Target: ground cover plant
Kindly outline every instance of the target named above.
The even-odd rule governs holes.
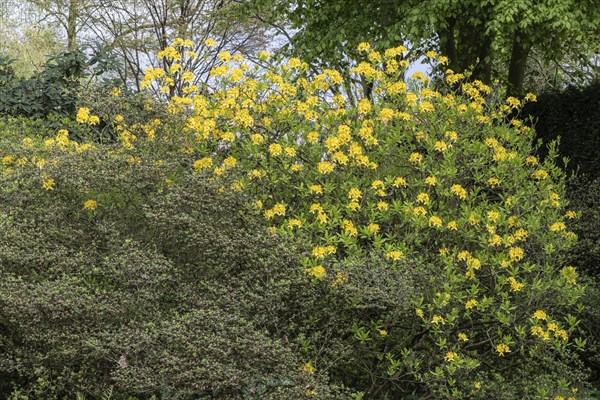
[[[83,131],[104,123],[116,132],[116,143],[76,142],[65,129],[48,138],[8,136],[2,142],[0,267],[2,271],[0,338],[5,359],[0,366],[5,393],[39,399],[77,394],[96,396],[113,387],[114,396],[216,398],[331,398],[382,399],[405,398],[483,398],[572,399],[585,389],[586,376],[578,360],[586,341],[578,327],[579,300],[584,292],[576,267],[566,263],[567,252],[578,238],[570,229],[577,216],[565,199],[565,174],[555,163],[555,146],[543,161],[532,155],[533,130],[513,116],[536,96],[503,99],[502,93],[462,73],[447,70],[443,82],[435,86],[419,72],[406,81],[402,46],[379,53],[363,42],[357,50],[364,56],[349,72],[369,85],[368,95],[336,70],[311,75],[307,64],[293,58],[283,65],[269,62],[269,53],[259,53],[263,68],[253,67],[242,56],[221,52],[207,89],[194,86],[192,73],[183,69],[186,59],[195,57],[188,42],[180,39],[160,53],[165,68],[148,68],[142,85],[162,97],[162,103],[145,105],[154,117],[132,121],[116,111],[81,107],[75,119]],[[427,55],[443,66],[447,58]]]

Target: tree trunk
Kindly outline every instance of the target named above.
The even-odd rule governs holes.
[[[69,0],[69,6],[67,26],[67,47],[69,51],[74,51],[77,47],[77,42],[76,38],[77,32],[77,22],[78,14],[79,0]]]
[[[478,55],[479,60],[474,69],[473,74],[475,79],[479,79],[484,83],[489,85],[491,83],[492,71],[492,38],[488,35],[481,39],[481,44],[479,48]]]
[[[458,58],[455,37],[455,26],[456,22],[454,18],[447,18],[446,20],[447,26],[442,30],[438,33],[440,41],[441,50],[444,56],[448,57],[448,68],[452,69],[455,72],[460,72],[459,69],[457,59]]]
[[[527,60],[531,47],[528,37],[518,32],[516,32],[513,40],[512,51],[508,74],[508,83],[507,96],[520,96],[523,91],[523,86]]]

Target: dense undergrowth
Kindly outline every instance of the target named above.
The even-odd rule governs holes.
[[[555,164],[556,148],[551,146],[544,161],[532,156],[534,131],[513,116],[532,96],[503,99],[500,92],[451,70],[437,87],[419,73],[405,81],[401,46],[380,54],[361,44],[365,58],[350,72],[369,84],[373,94],[367,97],[338,71],[327,70],[315,77],[299,59],[265,69],[250,66],[240,55],[219,54],[223,65],[213,69],[210,89],[191,86],[191,73],[182,69],[186,57],[193,57],[182,40],[161,53],[166,69],[148,69],[144,85],[163,99],[132,107],[117,88],[105,96],[90,97],[72,121],[57,122],[43,136],[34,129],[10,130],[22,121],[7,121],[0,144],[3,173],[0,178],[0,347],[2,351],[0,395],[10,398],[99,397],[108,389],[115,398],[319,398],[570,399],[586,390],[586,372],[579,361],[589,332],[579,324],[585,287],[568,253],[578,237],[572,230],[579,215],[565,201],[565,173]]]

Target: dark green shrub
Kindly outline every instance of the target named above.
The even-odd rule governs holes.
[[[293,253],[281,237],[266,234],[260,220],[246,208],[247,199],[239,193],[219,190],[220,184],[195,174],[179,178],[177,184],[165,183],[166,176],[176,176],[180,167],[177,163],[162,165],[156,158],[130,163],[125,155],[101,149],[55,155],[56,163],[45,166],[42,174],[34,164],[0,176],[0,318],[0,397],[7,398],[12,391],[36,399],[74,398],[78,392],[95,399],[111,387],[115,398],[146,398],[154,394],[163,398],[275,399],[308,397],[314,389],[319,398],[338,398],[319,377],[301,370],[305,361],[295,353],[296,344],[286,338],[285,302],[303,285]],[[45,176],[52,176],[55,184],[44,191]]]
[[[559,153],[561,157],[569,157],[568,169],[589,175],[593,179],[597,177],[600,170],[600,158],[597,151],[600,147],[600,81],[585,88],[570,88],[562,92],[553,92],[540,95],[537,102],[526,105],[523,110],[523,115],[533,117],[537,134],[536,140],[541,139],[546,145],[560,136]],[[541,155],[545,155],[545,145],[539,148]]]
[[[600,178],[592,179],[587,176],[583,175],[571,179],[567,193],[573,209],[578,211],[578,218],[574,229],[579,239],[570,252],[571,262],[587,274],[590,278],[583,301],[585,308],[581,326],[588,338],[588,347],[583,357],[586,364],[592,371],[595,381],[600,380],[600,313],[598,309],[600,302],[600,228],[600,206]]]

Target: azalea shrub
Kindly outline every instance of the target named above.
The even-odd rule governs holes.
[[[119,204],[119,217],[112,224],[155,239],[158,234],[171,239],[150,241],[189,282],[195,275],[234,279],[227,258],[238,256],[239,248],[212,247],[199,230],[186,235],[196,218],[211,218],[194,214],[148,219],[139,212],[152,185],[164,186],[164,192],[155,192],[156,202],[171,200],[171,191],[185,193],[171,205],[186,209],[207,199],[190,189],[201,178],[217,186],[216,193],[238,193],[244,200],[237,211],[258,215],[267,234],[288,240],[296,258],[290,257],[287,273],[297,277],[288,294],[270,304],[279,323],[265,326],[271,336],[284,341],[298,359],[293,371],[323,384],[305,385],[303,395],[325,399],[334,388],[348,388],[356,399],[419,398],[494,398],[569,399],[586,387],[578,355],[585,345],[577,316],[584,308],[579,302],[585,288],[579,283],[577,268],[567,263],[566,254],[577,238],[570,228],[577,216],[565,199],[565,173],[555,164],[556,148],[549,147],[549,157],[540,162],[532,153],[533,130],[514,117],[525,102],[535,101],[535,96],[503,99],[502,94],[465,74],[447,70],[443,83],[435,86],[420,72],[404,80],[407,65],[402,46],[379,53],[363,43],[358,50],[364,57],[349,71],[326,70],[313,75],[306,63],[294,58],[283,64],[270,61],[268,52],[259,52],[262,67],[253,66],[240,55],[218,54],[222,64],[213,69],[206,89],[192,85],[193,73],[184,69],[188,59],[196,57],[181,40],[160,53],[165,69],[147,69],[143,87],[154,91],[166,106],[151,119],[130,122],[121,114],[80,108],[77,123],[90,126],[101,120],[118,132],[117,145],[93,145],[71,141],[66,130],[44,141],[25,138],[21,147],[2,150],[4,177],[13,197],[20,193],[19,176],[28,169],[38,184],[28,186],[27,193],[40,192],[48,199],[47,208],[68,206],[53,194],[63,190],[60,152],[94,152],[120,158],[113,168],[128,176],[125,187],[108,176],[83,179],[69,188],[69,196],[80,196],[72,211],[86,216],[104,214]],[[199,248],[214,248],[215,261],[198,270]],[[151,175],[133,173],[139,165],[153,165]],[[214,222],[212,228],[230,232],[231,227]],[[261,262],[265,279],[275,271]],[[36,155],[20,154],[28,145]],[[272,284],[253,275],[262,284]]]
[[[61,132],[56,139],[31,138],[4,140],[1,147],[16,157],[14,164],[4,156],[4,172],[0,178],[0,269],[2,276],[0,284],[0,346],[3,356],[0,365],[0,397],[15,399],[99,398],[109,392],[115,398],[217,398],[230,399],[261,398],[311,398],[314,391],[324,398],[350,398],[314,373],[310,361],[296,351],[296,346],[279,333],[287,326],[287,309],[282,306],[305,286],[292,247],[284,236],[269,234],[255,212],[248,210],[245,194],[219,190],[221,186],[201,175],[181,173],[184,168],[175,158],[135,157],[113,148],[73,143]],[[180,177],[177,185],[168,180],[172,173]]]

